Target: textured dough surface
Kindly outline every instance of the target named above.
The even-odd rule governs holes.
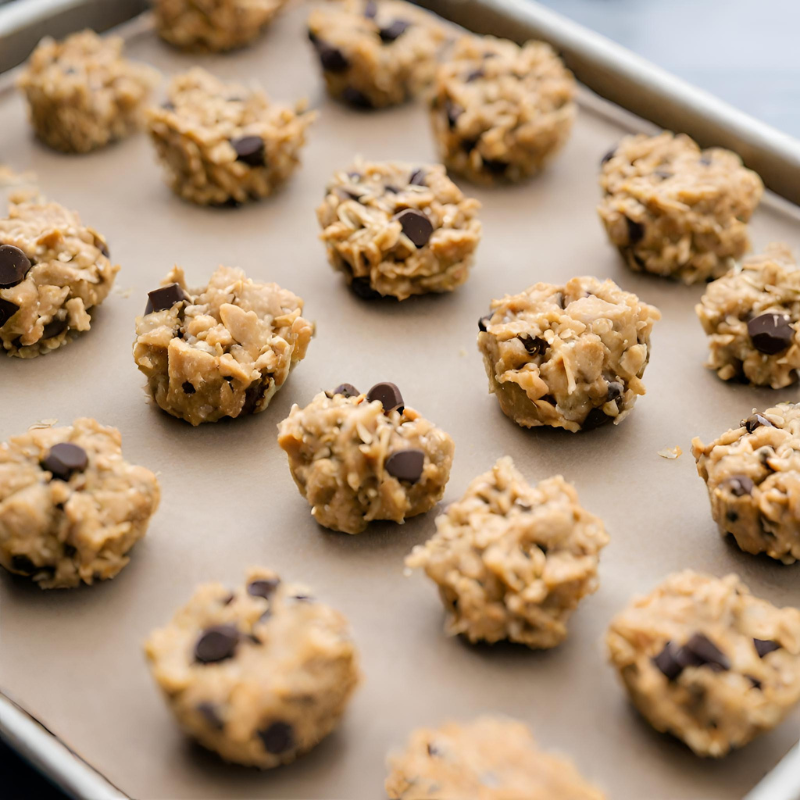
[[[435,140],[442,160],[449,169],[477,183],[485,184],[520,181],[538,172],[562,148],[569,136],[576,113],[574,78],[550,46],[542,42],[530,41],[521,47],[510,41],[488,37],[465,36],[458,41],[449,59],[438,68],[431,103],[431,118]]]
[[[147,120],[149,133],[166,174],[166,180],[174,192],[186,200],[201,205],[236,205],[268,196],[285,183],[300,163],[299,152],[305,143],[306,130],[315,117],[314,112],[304,111],[301,103],[294,109],[271,102],[261,90],[223,82],[198,66],[174,77],[168,87],[168,103],[148,110]],[[260,141],[258,149],[248,155],[239,154],[235,146],[243,140]]]
[[[263,411],[288,377],[292,368],[304,358],[314,330],[313,324],[302,317],[303,299],[273,283],[254,282],[240,269],[220,266],[212,275],[207,286],[196,289],[187,289],[183,270],[176,266],[162,282],[162,287],[177,283],[187,295],[186,300],[136,318],[136,337],[133,352],[137,367],[148,377],[148,391],[161,409],[194,425]]]
[[[479,321],[478,349],[482,352],[491,392],[495,394],[504,413],[524,428],[546,425],[573,431],[587,430],[612,421],[617,424],[630,413],[638,396],[646,393],[642,377],[650,356],[650,336],[653,325],[661,316],[658,309],[640,301],[636,295],[623,291],[611,280],[601,281],[592,277],[572,278],[565,286],[539,283],[519,294],[492,301],[490,314]]]
[[[0,343],[9,356],[30,358],[47,353],[69,342],[77,332],[90,330],[91,324],[89,310],[103,302],[111,290],[119,266],[111,263],[105,238],[92,228],[83,225],[77,214],[56,203],[34,201],[11,204],[8,218],[0,220],[0,244],[21,249],[32,265],[22,281],[12,287],[0,288]]]
[[[338,612],[317,601],[304,586],[282,582],[274,571],[254,567],[247,571],[245,584],[232,591],[219,583],[202,584],[167,626],[152,632],[144,647],[154,677],[181,727],[198,742],[230,762],[267,769],[288,763],[315,746],[336,727],[360,679],[357,655],[346,619]],[[223,659],[200,661],[197,657],[199,642],[209,630],[221,627],[231,637],[232,649]]]
[[[58,42],[49,37],[44,38],[34,51],[18,80],[18,86],[26,95],[31,123],[38,137],[53,149],[69,153],[85,153],[130,135],[141,126],[144,108],[151,91],[159,79],[158,72],[148,66],[123,59],[123,39],[115,36],[102,38],[89,29]]]
[[[422,568],[437,585],[447,613],[446,632],[451,635],[463,634],[471,641],[495,642],[506,639],[536,648],[554,647],[567,637],[567,621],[583,597],[598,590],[597,571],[600,551],[609,541],[601,520],[581,508],[575,488],[560,476],[550,477],[531,487],[515,467],[510,457],[502,457],[490,471],[473,480],[462,498],[449,506],[436,520],[437,533],[425,544],[415,547],[406,561],[407,567]]]
[[[631,269],[679,279],[688,284],[717,278],[725,274],[750,247],[747,224],[763,193],[763,183],[756,173],[744,167],[738,154],[719,148],[703,150],[687,135],[664,132],[656,136],[637,135],[623,138],[615,150],[604,158],[600,180],[604,195],[598,211],[611,243],[616,246]]]
[[[68,427],[33,429],[0,445],[0,564],[14,574],[30,576],[41,588],[69,588],[115,577],[129,561],[128,552],[145,534],[150,518],[159,506],[160,492],[155,475],[146,468],[129,464],[122,457],[120,434],[115,428],[101,426],[95,419],[81,418]],[[89,462],[84,470],[74,473],[66,480],[57,479],[40,464],[53,446],[61,443],[70,443],[84,449]]]
[[[584,780],[569,760],[540,750],[527,726],[520,722],[505,718],[480,717],[465,724],[448,723],[437,729],[418,729],[413,731],[405,751],[389,758],[390,772],[385,785],[388,797],[393,800],[604,800],[605,794]]]
[[[800,611],[793,608],[779,608],[752,595],[736,574],[719,578],[687,570],[670,576],[649,595],[635,599],[630,606],[613,619],[607,637],[611,660],[637,708],[656,730],[670,733],[682,740],[698,755],[720,757],[752,740],[755,736],[776,726],[800,698]],[[713,658],[687,658],[681,651],[697,633],[709,640],[712,646],[704,648]],[[677,649],[677,662],[669,660],[679,674],[671,679],[653,661],[668,645]],[[763,657],[756,648],[756,639],[762,643]],[[694,653],[704,653],[695,646]]]
[[[416,294],[451,291],[466,281],[481,234],[481,224],[475,217],[481,203],[467,196],[448,178],[442,165],[413,165],[395,162],[357,162],[352,167],[336,172],[328,184],[326,197],[317,212],[329,261],[336,270],[344,273],[349,284],[359,295],[367,297],[375,293],[393,296],[401,300]],[[404,232],[400,215],[409,209],[420,212],[430,224],[432,230],[427,241],[418,245]]]
[[[364,393],[352,397],[322,392],[304,408],[294,405],[289,416],[279,424],[278,442],[287,454],[291,473],[300,492],[311,505],[313,518],[324,527],[352,534],[361,533],[372,520],[390,520],[400,523],[407,518],[429,511],[441,498],[448,480],[454,452],[454,444],[450,436],[408,407],[385,413],[380,400],[369,401]],[[420,478],[413,483],[393,476],[385,467],[391,455],[411,449],[424,452],[424,461]]]

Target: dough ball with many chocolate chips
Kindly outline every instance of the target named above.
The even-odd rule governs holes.
[[[376,384],[367,394],[353,395],[342,386],[334,393],[319,393],[305,409],[294,405],[289,416],[279,424],[278,443],[287,453],[291,473],[300,492],[312,506],[312,515],[319,524],[331,529],[352,534],[362,533],[372,520],[390,520],[401,523],[408,518],[428,511],[442,498],[452,465],[454,446],[451,437],[408,407],[394,383]]]
[[[218,583],[203,584],[167,626],[152,632],[144,647],[154,678],[181,727],[200,744],[230,762],[267,769],[288,763],[314,747],[336,727],[360,679],[357,654],[345,617],[312,597],[305,587],[284,582],[271,570],[250,568],[244,585],[233,591]]]
[[[531,487],[508,457],[503,457],[488,472],[474,479],[461,499],[451,504],[436,520],[437,533],[425,544],[417,546],[406,560],[407,567],[422,568],[437,585],[447,613],[446,632],[452,635],[463,635],[471,641],[495,642],[506,639],[535,648],[555,647],[567,637],[567,621],[583,597],[597,591],[599,552],[609,541],[601,520],[580,507],[576,490],[560,476],[551,477]]]
[[[547,426],[560,427],[570,431],[590,430],[611,422],[619,424],[632,410],[637,397],[646,393],[642,378],[650,356],[650,337],[653,325],[661,316],[659,310],[643,302],[635,295],[622,290],[611,280],[601,281],[592,277],[571,278],[564,286],[539,283],[519,294],[492,301],[490,314],[479,320],[478,346],[483,355],[490,391],[495,394],[504,413],[523,427]]]
[[[481,234],[481,225],[476,216],[480,205],[477,200],[466,197],[448,177],[442,165],[414,165],[395,162],[357,162],[348,169],[336,172],[328,184],[324,201],[317,210],[329,261],[336,270],[343,273],[352,289],[362,297],[392,296],[402,300],[422,293],[451,291],[466,281]]]
[[[148,469],[130,464],[122,458],[120,432],[83,417],[68,427],[32,429],[0,445],[0,564],[12,573],[29,577],[43,588],[69,588],[115,577],[129,561],[128,552],[145,534],[151,517],[159,506],[160,492],[155,475]]]
[[[194,425],[263,411],[287,379],[292,368],[304,358],[314,330],[313,324],[302,316],[303,299],[273,283],[254,282],[240,268],[220,267],[213,273],[206,287],[187,289],[183,270],[176,266],[166,277],[161,287],[150,292],[144,315],[136,318],[136,337],[133,353],[137,366],[148,378],[148,393],[164,411]]]
[[[719,578],[689,570],[671,575],[648,595],[636,599],[613,619],[606,637],[611,660],[636,707],[657,731],[670,733],[685,742],[699,756],[721,757],[777,725],[800,699],[800,611],[793,608],[778,608],[764,600],[754,597],[736,575]]]

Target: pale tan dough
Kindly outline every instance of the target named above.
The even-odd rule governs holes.
[[[410,408],[386,412],[380,400],[369,401],[364,393],[351,396],[322,392],[305,408],[294,405],[289,416],[279,424],[278,443],[287,453],[291,473],[300,492],[311,505],[313,518],[324,527],[352,534],[362,533],[372,520],[390,520],[400,523],[410,517],[427,512],[441,499],[449,476],[455,446],[450,436]],[[415,482],[396,477],[387,470],[387,462],[393,455],[410,450],[421,451],[424,456],[421,474]]]
[[[685,742],[699,756],[720,757],[776,726],[800,699],[800,610],[777,607],[752,595],[736,574],[721,579],[688,570],[670,576],[646,597],[639,597],[613,619],[607,635],[610,657],[635,705],[657,731],[668,732]]]
[[[750,247],[747,225],[763,194],[763,183],[756,173],[744,167],[738,154],[719,148],[702,149],[687,135],[664,132],[656,136],[639,135],[624,137],[615,149],[604,158],[599,180],[605,196],[597,210],[611,242],[616,246],[631,269],[679,279],[688,284],[717,278],[725,274]]]
[[[128,551],[145,535],[151,517],[159,506],[160,492],[156,476],[146,468],[129,464],[122,456],[120,432],[114,428],[102,426],[95,419],[81,418],[68,427],[32,429],[0,445],[0,564],[12,573],[31,577],[41,588],[69,588],[115,577],[129,561]],[[82,449],[86,455],[86,467],[58,479],[45,462],[53,446],[67,442]]]
[[[553,648],[567,637],[567,621],[583,597],[597,591],[599,552],[609,542],[602,520],[581,508],[575,488],[560,476],[550,477],[531,487],[519,472],[510,457],[503,457],[486,473],[474,479],[461,499],[451,504],[436,520],[437,533],[425,544],[416,546],[406,561],[407,567],[420,568],[438,585],[440,596],[447,612],[446,633],[466,636],[471,642],[484,641],[492,643],[505,639],[535,648]]]
[[[90,330],[91,324],[90,310],[103,302],[111,290],[119,266],[111,263],[106,239],[91,227],[84,226],[77,214],[56,203],[36,200],[11,203],[8,218],[0,220],[0,246],[12,247],[22,251],[31,268],[16,285],[0,287],[0,343],[8,356],[30,358],[47,353],[71,341],[78,332]]]
[[[467,196],[449,179],[441,165],[415,165],[397,162],[369,162],[357,160],[350,168],[336,172],[328,184],[326,197],[316,211],[330,264],[344,274],[350,287],[362,297],[393,296],[401,300],[423,293],[452,291],[466,281],[481,234],[481,223],[475,218],[481,203]],[[419,237],[417,228],[411,231],[411,239],[404,229],[404,218],[415,213],[423,216],[410,220],[410,224],[424,227]]]
[[[266,197],[285,183],[300,164],[299,153],[305,143],[306,130],[315,118],[315,112],[306,111],[304,101],[292,108],[271,102],[262,90],[224,82],[199,67],[173,77],[168,88],[168,102],[148,110],[147,121],[149,133],[166,174],[166,180],[174,192],[186,200],[201,205],[237,205]],[[236,149],[242,144],[246,145],[243,152]]]
[[[732,535],[741,549],[752,554],[764,553],[787,564],[793,563],[800,558],[800,405],[785,403],[751,415],[707,445],[696,437],[691,444],[700,477],[706,482],[713,517],[722,536]]]
[[[504,413],[524,428],[546,425],[571,431],[588,430],[610,422],[620,423],[632,410],[637,397],[646,393],[642,378],[650,356],[650,335],[654,324],[661,316],[657,308],[640,301],[636,295],[623,291],[611,280],[600,281],[592,277],[572,278],[566,285],[538,283],[519,294],[492,301],[490,313],[479,321],[478,349],[482,352],[491,392],[495,394]]]
[[[605,794],[584,780],[570,760],[540,750],[527,726],[509,718],[484,716],[463,724],[447,723],[436,729],[418,729],[412,732],[405,751],[392,756],[389,761],[390,772],[384,788],[390,800],[604,800]]]
[[[68,153],[85,153],[126,137],[141,127],[144,108],[152,89],[159,81],[159,73],[151,67],[129,61],[122,56],[124,43],[121,37],[114,36],[101,38],[90,29],[69,36],[60,42],[48,37],[42,40],[32,54],[16,83],[27,97],[30,120],[38,137],[51,148]]]
[[[570,134],[576,113],[574,78],[551,47],[544,42],[530,41],[521,47],[508,40],[470,35],[462,37],[456,44],[448,60],[438,68],[431,101],[430,113],[435,140],[442,160],[449,169],[477,183],[487,184],[522,181],[540,171],[565,144]]]
[[[194,425],[263,411],[287,379],[292,368],[304,358],[314,330],[314,325],[302,316],[303,299],[273,283],[254,282],[240,269],[221,266],[212,275],[206,287],[187,289],[183,270],[176,266],[162,282],[162,287],[178,284],[186,299],[136,318],[136,336],[133,353],[137,367],[148,377],[148,392],[163,410]]]
[[[345,616],[316,600],[303,585],[282,582],[272,570],[253,568],[247,570],[245,584],[232,591],[219,583],[202,584],[167,626],[152,632],[144,647],[154,678],[182,729],[202,745],[230,762],[267,769],[286,764],[313,748],[336,727],[360,679],[357,654]]]

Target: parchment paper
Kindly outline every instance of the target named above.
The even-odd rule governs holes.
[[[670,571],[691,567],[720,575],[737,570],[755,592],[779,604],[799,604],[798,569],[742,554],[718,536],[688,447],[692,436],[715,437],[755,407],[798,398],[798,389],[776,392],[723,383],[703,367],[706,341],[692,308],[702,291],[631,273],[608,244],[596,215],[598,162],[628,124],[597,112],[597,101],[585,103],[566,152],[540,177],[525,186],[490,190],[464,186],[483,202],[484,237],[470,282],[451,295],[367,304],[353,296],[326,263],[314,211],[330,172],[355,156],[425,162],[435,157],[423,107],[413,105],[375,114],[351,112],[325,100],[303,29],[306,7],[284,15],[254,47],[234,55],[198,59],[223,77],[260,81],[275,99],[290,102],[305,94],[320,111],[301,169],[285,191],[265,202],[235,210],[205,210],[183,203],[166,188],[145,135],[86,157],[66,157],[48,151],[31,139],[19,96],[1,98],[0,162],[35,171],[46,194],[75,209],[108,237],[113,258],[123,265],[116,284],[131,295],[113,294],[94,316],[92,331],[59,352],[30,361],[0,360],[0,438],[5,439],[41,419],[88,415],[121,428],[126,458],[159,472],[164,498],[146,539],[136,547],[131,564],[114,580],[88,589],[45,593],[4,573],[0,580],[0,686],[134,798],[332,798],[354,800],[381,797],[386,752],[403,744],[411,728],[490,712],[507,713],[528,721],[544,746],[564,751],[615,800],[738,799],[771,768],[800,736],[800,715],[721,762],[699,760],[677,742],[653,732],[633,711],[605,658],[603,636],[610,617],[636,593],[647,591]],[[472,647],[442,635],[442,609],[432,584],[420,575],[404,578],[402,558],[434,531],[434,512],[403,525],[381,524],[354,538],[317,528],[296,489],[276,440],[276,425],[296,402],[305,405],[318,390],[346,381],[364,389],[381,380],[395,381],[409,404],[451,433],[458,447],[445,502],[460,497],[470,479],[508,453],[531,481],[561,472],[577,485],[583,505],[603,518],[613,540],[602,556],[600,592],[581,603],[565,644],[541,654],[512,646]],[[140,647],[150,629],[167,621],[200,581],[238,582],[248,564],[264,564],[313,587],[317,595],[350,617],[367,676],[338,732],[293,766],[265,773],[226,765],[183,739],[150,678]],[[562,282],[581,273],[609,277],[661,309],[644,396],[624,424],[580,435],[544,430],[525,431],[506,419],[491,396],[476,345],[477,322],[491,299],[541,280]],[[303,296],[319,331],[304,361],[263,415],[193,428],[147,405],[131,353],[134,317],[173,262],[185,266],[191,283],[201,284],[218,263],[242,266],[255,278],[276,281]],[[752,224],[756,248],[776,238],[798,247],[797,214],[768,201]],[[197,61],[145,36],[131,45],[130,53],[172,74]],[[656,451],[678,444],[685,452],[676,462],[660,458]]]

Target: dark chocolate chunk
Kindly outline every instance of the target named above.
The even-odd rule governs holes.
[[[787,349],[792,342],[794,332],[788,316],[772,313],[764,313],[750,320],[747,325],[748,333],[753,345],[758,351],[768,355],[774,355]]]
[[[754,645],[759,657],[763,659],[766,655],[781,648],[781,646],[778,642],[771,640],[765,640],[754,638]]]
[[[616,148],[612,148],[602,157],[601,162],[601,166],[609,162],[616,154]]]
[[[307,35],[310,42],[315,45],[319,42],[318,38],[314,32],[310,29],[307,30]]]
[[[411,23],[401,19],[396,19],[387,26],[381,28],[379,32],[380,37],[383,43],[391,43],[398,39],[411,25]]]
[[[207,702],[201,702],[196,707],[197,711],[209,726],[217,730],[221,730],[224,726],[223,720],[221,718],[218,713],[217,708],[213,703]]]
[[[612,417],[608,416],[601,408],[592,408],[582,423],[582,430],[593,430],[609,423],[612,421]]]
[[[465,110],[462,107],[448,98],[446,98],[444,105],[448,123],[450,129],[455,128],[457,120]]]
[[[427,216],[423,213],[414,209],[406,209],[395,216],[395,219],[400,222],[403,232],[412,242],[416,247],[421,248],[427,244],[433,233],[433,226]]]
[[[377,15],[377,5],[374,0],[370,0],[366,3],[363,14],[366,18],[370,19],[374,19]]]
[[[9,301],[0,298],[0,328],[16,313],[19,308],[17,305]]]
[[[106,241],[98,237],[95,240],[95,245],[106,258],[110,258],[110,251],[108,245]]]
[[[231,140],[231,144],[237,156],[236,160],[246,164],[252,167],[261,167],[265,165],[265,145],[264,141],[260,136],[248,135]]]
[[[366,110],[372,109],[373,107],[371,100],[359,90],[353,87],[347,86],[342,93],[342,98],[345,102],[354,107]]]
[[[432,743],[427,743],[427,751],[430,757],[435,757],[439,755],[439,751],[437,747]]]
[[[686,666],[706,666],[719,671],[725,671],[730,669],[730,660],[708,637],[701,633],[696,633],[680,648],[679,660]]]
[[[350,63],[341,50],[318,39],[315,44],[321,64],[324,70],[334,73],[340,73],[345,71],[350,67]]]
[[[273,754],[279,754],[291,749],[295,745],[294,736],[294,732],[291,725],[282,721],[272,722],[267,728],[258,731],[258,735],[267,751]]]
[[[642,224],[626,217],[629,243],[632,244],[638,244],[644,237],[645,229]]]
[[[267,599],[275,592],[280,583],[280,579],[276,578],[270,579],[260,579],[250,582],[247,587],[247,591],[250,596],[261,597]]]
[[[367,394],[366,398],[368,402],[372,402],[376,400],[380,401],[383,406],[385,415],[394,410],[398,410],[401,414],[404,409],[404,402],[400,390],[394,383],[388,382],[382,382],[373,386]]]
[[[536,355],[544,353],[549,346],[546,340],[540,337],[534,337],[529,334],[525,334],[525,335],[518,337],[522,343],[527,352],[532,355]]]
[[[190,298],[176,282],[168,285],[161,287],[148,293],[148,302],[144,313],[147,314],[167,309],[180,302],[186,301]]]
[[[235,653],[240,638],[238,630],[232,625],[223,624],[210,627],[203,631],[195,646],[195,661],[203,664],[216,663],[231,658]]]
[[[343,383],[335,388],[333,392],[334,395],[339,394],[349,398],[350,397],[355,397],[359,396],[360,392],[352,385],[347,383]]]
[[[776,427],[771,421],[761,414],[757,413],[754,414],[740,422],[740,426],[745,427],[748,433],[753,433],[757,428],[762,426],[769,427]]]
[[[483,158],[482,161],[484,167],[491,173],[495,175],[503,175],[508,167],[508,163],[503,161]]]
[[[182,390],[187,394],[194,394],[196,391],[195,387],[188,380],[182,384]]]
[[[731,494],[732,494],[736,497],[740,497],[751,494],[754,487],[754,483],[751,478],[745,475],[738,475],[736,476],[732,476],[724,482],[727,486]]]
[[[398,194],[400,190],[396,187],[392,185],[387,184],[384,188],[385,191],[394,194]]]
[[[416,168],[411,174],[409,180],[409,185],[413,185],[426,186],[426,172],[420,168]]]
[[[10,288],[22,282],[32,267],[31,262],[22,250],[12,245],[0,245],[0,288]]]
[[[616,381],[609,381],[607,388],[607,398],[610,402],[616,400],[622,396],[624,390],[623,383]]]
[[[674,680],[679,676],[683,669],[683,665],[680,659],[680,649],[674,645],[670,640],[665,645],[661,652],[652,659],[655,665],[670,681]]]
[[[375,299],[381,297],[380,293],[373,289],[370,283],[370,279],[367,277],[358,277],[352,279],[350,286],[351,290],[359,297],[366,300]]]
[[[477,68],[469,73],[466,77],[465,80],[467,83],[475,81],[485,76],[485,71],[481,68]]]
[[[48,339],[57,336],[68,328],[68,320],[53,319],[43,327],[42,339]]]
[[[45,470],[51,472],[53,479],[68,480],[73,473],[84,471],[88,465],[88,457],[86,451],[79,446],[71,443],[63,442],[53,446],[41,462],[41,467]]]
[[[487,314],[479,319],[478,322],[479,332],[487,332],[486,323],[492,318],[493,314]]]
[[[13,570],[29,575],[35,573],[39,568],[34,564],[30,558],[24,555],[13,555],[11,561],[11,566]]]
[[[416,483],[422,475],[424,464],[424,451],[417,449],[409,449],[393,453],[387,460],[385,464],[386,471],[398,480]]]

